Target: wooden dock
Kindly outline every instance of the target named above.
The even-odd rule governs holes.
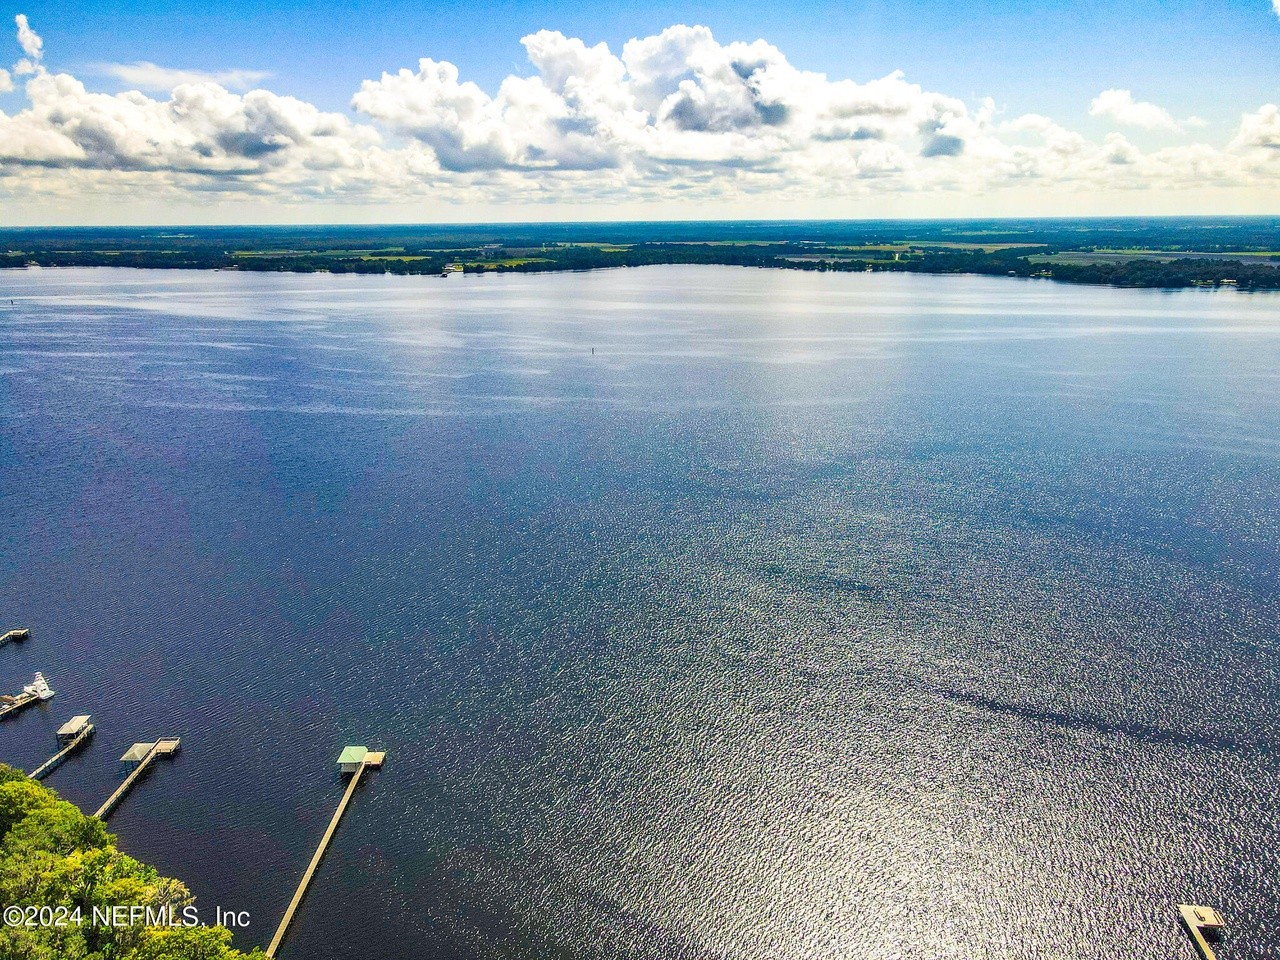
[[[169,757],[176,753],[180,746],[180,738],[164,738],[154,743],[136,743],[121,759],[125,762],[131,762],[137,764],[120,786],[93,815],[98,818],[105,820],[157,757]]]
[[[20,694],[12,695],[0,695],[0,720],[10,717],[34,703],[47,701],[53,698],[55,694],[45,681],[42,673],[37,672],[32,683],[25,686]]]
[[[66,757],[80,749],[93,736],[94,728],[88,715],[82,715],[74,718],[57,731],[58,741],[65,746],[28,775],[31,779],[41,780],[60,765]]]
[[[1216,960],[1215,953],[1207,939],[1206,932],[1215,939],[1226,924],[1221,914],[1213,908],[1182,903],[1178,907],[1180,918],[1204,960]]]
[[[32,694],[24,692],[15,696],[0,696],[0,720],[7,719],[34,703],[39,702],[39,698]]]
[[[31,631],[27,628],[16,628],[6,632],[0,636],[0,646],[4,646],[11,642],[22,642],[28,639]]]
[[[285,936],[296,911],[303,899],[318,867],[350,802],[365,769],[381,767],[386,755],[380,752],[371,752],[363,747],[347,747],[338,761],[343,772],[351,772],[351,778],[342,798],[306,870],[265,954],[269,958],[274,958]]]

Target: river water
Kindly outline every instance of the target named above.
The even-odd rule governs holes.
[[[397,278],[106,270],[0,272],[0,627],[30,625],[31,641],[0,650],[0,687],[11,693],[42,669],[58,698],[0,726],[0,759],[30,768],[53,751],[53,730],[75,712],[94,715],[97,738],[46,783],[91,810],[122,777],[118,758],[133,741],[181,735],[180,758],[158,765],[110,819],[123,849],[188,882],[202,906],[250,913],[237,945],[266,944],[342,792],[335,756],[347,742],[388,750],[388,765],[362,785],[281,953],[282,960],[993,958],[1191,958],[1174,905],[1205,902],[1228,917],[1222,959],[1275,957],[1280,905],[1280,296],[1219,291],[1130,291],[998,278],[822,274],[715,267],[660,267],[544,276]]]

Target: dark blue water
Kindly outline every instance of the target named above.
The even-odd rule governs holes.
[[[30,643],[0,650],[0,687],[11,692],[43,669],[59,696],[0,727],[0,759],[30,767],[53,751],[52,729],[74,713],[92,712],[99,735],[47,783],[92,810],[121,777],[117,758],[132,741],[180,734],[181,758],[157,768],[110,820],[124,849],[187,881],[203,905],[252,913],[241,946],[266,943],[342,790],[333,761],[348,741],[388,749],[389,764],[362,786],[282,953],[282,958],[734,958],[1190,958],[1173,912],[1180,900],[1217,906],[1229,919],[1222,959],[1275,957],[1280,912],[1280,297],[1219,292],[1137,292],[1008,280],[672,267],[533,277],[365,278],[84,270],[0,273],[0,626],[30,625]]]

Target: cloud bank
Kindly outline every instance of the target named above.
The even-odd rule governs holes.
[[[48,69],[42,40],[20,14],[15,35],[24,57],[0,77],[0,90],[20,79],[27,103],[14,113],[0,112],[0,192],[34,203],[86,195],[204,204],[232,201],[293,205],[319,201],[374,206],[412,202],[487,207],[554,203],[605,210],[611,204],[728,207],[767,201],[852,215],[875,198],[1021,196],[1028,202],[1060,195],[1217,189],[1255,193],[1280,188],[1280,115],[1273,104],[1241,116],[1235,134],[1223,145],[1192,142],[1168,111],[1118,88],[1101,92],[1089,107],[1090,115],[1128,127],[1178,136],[1177,144],[1145,151],[1118,130],[1093,140],[1037,113],[1005,118],[992,100],[973,103],[913,84],[900,72],[860,82],[802,70],[766,41],[720,43],[706,27],[680,25],[623,44],[620,51],[546,30],[522,38],[532,73],[508,76],[492,94],[464,78],[455,64],[431,59],[363,82],[351,100],[352,115],[327,112],[303,101],[252,87],[266,76],[256,71],[197,72],[167,69],[148,62],[103,67],[134,90],[113,94],[92,91],[78,77]]]

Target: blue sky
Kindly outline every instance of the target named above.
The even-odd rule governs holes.
[[[529,72],[519,38],[542,28],[613,46],[677,23],[706,24],[722,41],[768,39],[797,66],[839,78],[868,79],[899,69],[924,86],[970,97],[992,96],[1015,110],[1086,116],[1088,100],[1100,90],[1119,85],[1180,112],[1203,115],[1243,109],[1280,96],[1280,20],[1265,0],[1183,2],[966,2],[931,0],[876,0],[796,5],[752,2],[685,3],[525,2],[282,2],[158,3],[45,0],[20,4],[64,65],[82,68],[95,62],[140,60],[209,70],[238,67],[271,71],[275,91],[300,96],[329,109],[343,109],[362,79],[414,63],[423,56],[452,61],[470,78],[491,89],[509,72]]]
[[[260,85],[274,94],[297,98],[322,110],[353,117],[352,97],[365,81],[377,81],[385,71],[416,70],[420,57],[449,62],[491,97],[507,76],[535,75],[520,39],[541,30],[554,30],[591,46],[603,40],[618,55],[627,39],[657,35],[674,24],[705,24],[720,45],[764,39],[795,69],[865,83],[901,70],[907,83],[964,102],[974,115],[988,96],[1005,122],[1026,114],[1044,117],[1100,144],[1113,133],[1148,153],[1201,138],[1218,150],[1239,141],[1240,118],[1280,99],[1280,19],[1269,0],[1222,2],[944,2],[913,0],[806,4],[802,10],[755,2],[613,4],[577,2],[366,3],[334,2],[105,3],[88,0],[40,0],[15,6],[5,20],[24,13],[45,42],[41,70],[77,77],[92,92],[116,94],[131,85],[104,71],[104,65],[140,62],[213,73],[235,68],[261,72]],[[1101,92],[1117,88],[1164,110],[1180,127],[1128,124],[1127,130],[1090,107]],[[386,112],[368,121],[390,145],[407,137],[440,152],[436,134]],[[1275,192],[1240,180],[1229,206],[1237,212],[1254,198],[1276,213]],[[28,106],[21,76],[14,74],[14,91],[0,95],[0,108],[13,117]],[[18,175],[5,165],[0,142],[0,182]],[[491,199],[471,191],[471,207],[492,206]],[[499,165],[506,171],[530,164],[508,158]],[[468,193],[451,169],[452,188]],[[622,189],[619,199],[631,204],[636,197]],[[1253,138],[1269,149],[1266,131]],[[1167,195],[1152,208],[1170,207]]]

